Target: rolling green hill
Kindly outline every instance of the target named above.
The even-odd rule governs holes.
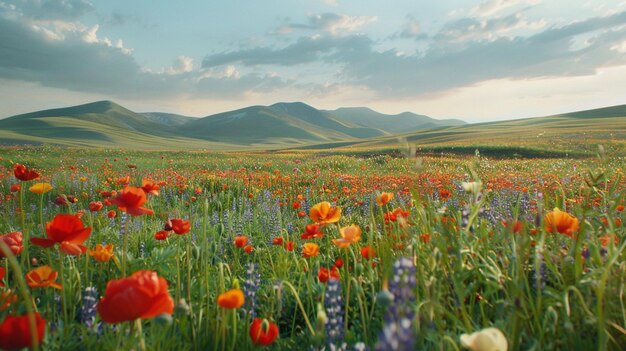
[[[279,103],[269,106],[253,106],[200,118],[163,113],[136,113],[110,101],[99,101],[78,106],[34,112],[11,117],[0,120],[0,145],[25,144],[45,144],[80,147],[112,147],[146,149],[279,150],[324,149],[373,152],[397,149],[399,139],[427,153],[473,153],[477,148],[484,154],[496,154],[500,156],[520,156],[589,155],[595,153],[599,143],[620,154],[626,154],[626,105],[542,117],[476,124],[468,124],[455,120],[440,121],[409,113],[386,115],[364,108],[345,108],[334,111],[321,111],[303,103]]]
[[[451,126],[464,125],[465,122],[453,119],[441,120],[434,119],[424,115],[418,115],[413,113],[407,112],[395,115],[383,114],[364,107],[355,107],[351,108],[340,108],[333,111],[327,111],[334,115],[339,120],[378,129],[383,131],[387,134],[393,134],[422,129],[429,129],[444,126]]]
[[[617,154],[622,155],[626,154],[626,104],[603,108],[542,117],[444,127],[358,141],[350,141],[339,143],[327,143],[307,146],[307,149],[334,149],[341,151],[377,152],[397,147],[406,143],[416,146],[420,152],[473,154],[477,148],[483,154],[501,156],[525,156],[594,155],[599,144],[609,148]]]
[[[142,114],[136,113],[109,101],[99,101],[92,103],[65,108],[47,110],[19,115],[0,120],[0,144],[47,144],[80,147],[116,147],[150,149],[179,148],[183,145],[193,148],[202,148],[213,147],[222,149],[232,147],[218,143],[210,143],[189,138],[174,130],[154,121]]]

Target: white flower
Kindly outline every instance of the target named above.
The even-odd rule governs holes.
[[[461,345],[473,351],[507,351],[508,347],[508,343],[506,338],[500,330],[496,328],[487,328],[480,331],[469,334],[462,334],[460,337]]]
[[[463,188],[466,192],[476,194],[480,192],[482,188],[482,182],[462,182],[462,186]]]

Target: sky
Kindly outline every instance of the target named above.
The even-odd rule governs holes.
[[[137,112],[160,111],[200,117],[253,105],[269,105],[277,102],[302,101],[322,110],[362,105],[387,114],[409,111],[437,118],[459,118],[469,122],[477,122],[539,116],[626,103],[626,0],[272,0],[176,1],[154,0],[0,0],[0,117],[109,99]]]

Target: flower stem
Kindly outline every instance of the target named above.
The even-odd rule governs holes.
[[[147,350],[146,349],[145,340],[142,328],[142,322],[139,318],[135,320],[135,325],[139,342],[139,349],[143,351]]]

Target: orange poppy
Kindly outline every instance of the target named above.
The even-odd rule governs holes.
[[[330,203],[326,201],[314,205],[309,212],[310,219],[316,223],[323,224],[335,223],[339,221],[341,217],[341,208],[337,207],[331,207]]]
[[[59,243],[62,251],[67,254],[72,255],[79,255],[86,252],[86,247],[82,245],[88,238],[91,232],[91,227],[84,227],[82,220],[71,214],[57,214],[52,221],[46,224],[47,239],[43,238],[34,237],[29,240],[35,245],[47,248]]]
[[[239,235],[235,237],[234,243],[236,247],[241,248],[245,247],[246,246],[248,241],[247,237],[242,235]]]
[[[113,256],[114,255],[113,251],[114,247],[113,244],[108,244],[104,246],[100,244],[96,244],[96,246],[94,249],[90,249],[88,250],[88,254],[93,257],[96,261],[104,263],[104,262],[108,262]]]
[[[40,174],[35,171],[27,168],[23,165],[16,163],[13,168],[14,174],[16,178],[22,181],[28,181],[39,178]]]
[[[138,187],[134,187],[126,186],[122,191],[116,198],[111,199],[111,203],[117,205],[120,210],[129,214],[133,216],[137,216],[145,214],[154,214],[153,210],[146,208],[142,207],[147,201],[147,197],[145,193],[142,188]]]
[[[89,203],[89,208],[91,212],[96,212],[100,211],[103,207],[103,205],[101,201],[93,201]]]
[[[553,208],[555,209],[544,216],[545,228],[548,233],[557,232],[573,238],[574,237],[574,233],[578,231],[579,227],[579,220],[575,217],[568,213],[560,210],[557,208]]]
[[[159,195],[160,185],[149,179],[143,178],[142,181],[142,185],[141,187],[143,191],[147,194],[151,194],[157,196]]]
[[[304,243],[302,250],[302,255],[304,258],[308,258],[316,256],[319,254],[319,247],[317,244],[308,242],[310,243]]]
[[[33,339],[30,328],[29,316],[26,314],[21,316],[6,316],[0,326],[0,349],[12,350],[25,348],[29,348],[33,346]],[[36,329],[36,339],[38,344],[41,344],[45,333],[46,322],[38,312],[34,312],[34,317]]]
[[[221,308],[230,309],[236,309],[241,307],[244,303],[245,297],[244,299],[244,294],[242,290],[238,288],[234,288],[219,295],[217,299],[217,303]]]
[[[46,265],[34,269],[27,273],[25,277],[27,283],[29,287],[34,288],[39,288],[52,287],[58,289],[62,289],[62,286],[56,282],[59,273],[55,271],[50,267]]]
[[[190,224],[189,220],[181,219],[172,219],[170,220],[172,229],[175,233],[180,235],[188,233],[190,230]]]
[[[611,242],[611,240],[612,238],[615,246],[619,245],[619,238],[614,234],[606,234],[604,235],[599,237],[599,241],[602,246],[605,247],[609,246]]]
[[[152,318],[161,314],[172,314],[174,307],[173,300],[168,291],[168,283],[163,277],[159,277],[156,272],[146,270],[142,270],[134,273],[129,277],[116,280],[112,280],[107,283],[105,294],[96,306],[101,319],[107,323],[119,323],[131,320]]]
[[[23,249],[23,236],[21,232],[12,232],[4,235],[0,235],[0,242],[3,242],[11,251],[14,256],[20,254]],[[0,258],[5,257],[3,252],[0,249]]]
[[[375,200],[378,205],[381,206],[385,205],[386,204],[393,199],[394,195],[394,193],[386,192],[382,192],[380,195],[376,196]]]
[[[301,233],[301,238],[305,240],[315,238],[323,237],[324,233],[320,230],[322,225],[315,223],[314,224],[310,224],[305,226],[305,231],[302,235]]]
[[[358,225],[353,224],[349,226],[340,228],[340,232],[341,238],[337,239],[333,239],[332,241],[337,247],[342,248],[348,248],[351,244],[359,242],[361,239],[361,235],[362,231]]]
[[[253,343],[259,345],[266,346],[272,344],[279,334],[278,326],[274,323],[266,319],[254,318],[254,319],[250,326],[249,330],[249,334]]]

